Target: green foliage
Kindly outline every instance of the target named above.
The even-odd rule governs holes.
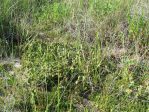
[[[109,0],[101,1],[103,0],[99,0],[97,1],[93,4],[94,6],[94,11],[96,11],[96,13],[98,16],[102,16],[113,12],[118,9],[121,5],[122,2],[119,0]]]
[[[149,23],[147,19],[143,16],[133,16],[130,11],[132,0],[120,1],[122,0],[75,0],[66,0],[62,1],[54,0],[2,0],[0,6],[0,86],[0,111],[14,112],[18,111],[25,112],[56,112],[72,112],[79,111],[90,112],[94,111],[109,112],[149,112],[149,103],[149,76],[148,51],[149,39],[148,35]],[[19,57],[21,61],[19,61],[21,67],[16,67],[19,62],[4,62],[9,57]],[[93,40],[88,41],[84,38],[89,38]]]

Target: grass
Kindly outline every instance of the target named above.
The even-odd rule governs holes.
[[[61,1],[55,0],[51,1],[47,0],[2,0],[0,6],[0,85],[0,112],[84,112],[149,112],[149,38],[149,20],[143,6],[143,12],[138,14],[135,8],[135,1],[129,0],[124,1],[118,0],[65,0]],[[142,4],[148,3],[144,0],[141,0]],[[133,9],[137,13],[131,13]]]

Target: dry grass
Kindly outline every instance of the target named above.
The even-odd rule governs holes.
[[[149,85],[148,81],[149,77],[149,33],[148,8],[148,1],[137,1],[127,0],[123,1],[119,0],[75,0],[53,1],[49,2],[49,0],[32,0],[28,1],[22,0],[2,0],[0,16],[0,82],[0,111],[5,112],[58,112],[73,112],[77,111],[84,112],[137,112],[148,112],[149,108],[148,104],[149,98]]]

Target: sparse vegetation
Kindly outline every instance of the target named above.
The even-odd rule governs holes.
[[[141,0],[139,5],[138,1],[128,0],[62,0],[1,0],[0,7],[0,89],[0,112],[149,112],[149,17],[148,13],[149,3],[147,0]]]

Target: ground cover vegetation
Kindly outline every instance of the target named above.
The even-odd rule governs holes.
[[[149,5],[148,0],[77,0],[1,0],[0,7],[0,112],[149,112],[149,11],[148,13]]]

